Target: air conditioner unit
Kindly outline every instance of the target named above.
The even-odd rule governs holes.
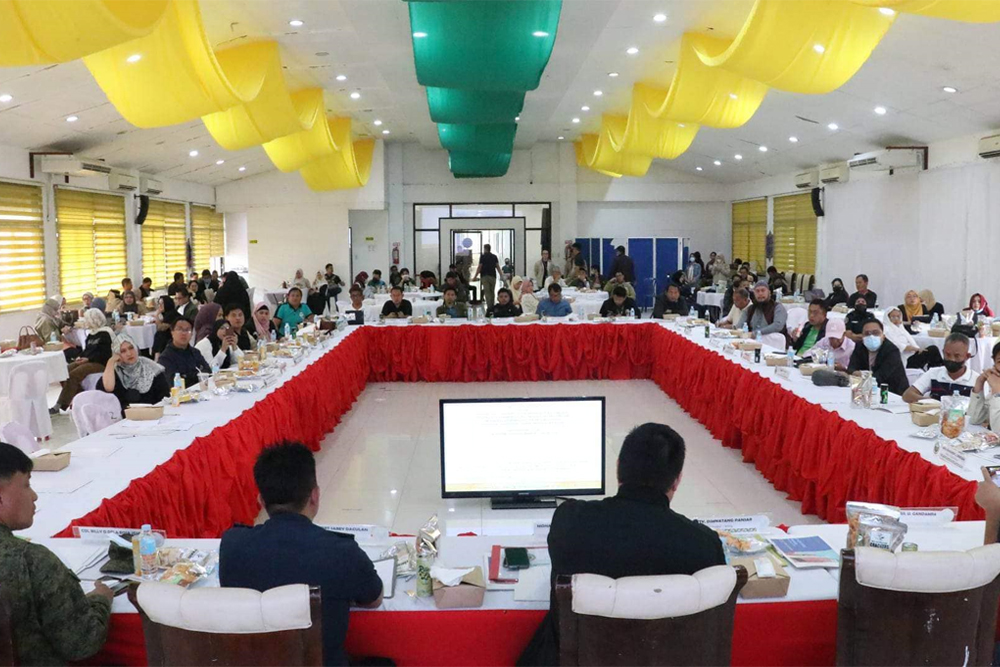
[[[139,189],[141,194],[154,195],[158,195],[163,193],[163,183],[157,180],[144,176],[140,176],[140,185]]]
[[[812,171],[806,172],[799,174],[795,177],[795,184],[797,188],[806,189],[812,189],[818,185],[818,172],[814,170]]]
[[[77,176],[89,176],[110,175],[113,170],[110,166],[101,162],[82,159],[72,156],[42,156],[41,163],[41,172],[47,173]]]
[[[840,163],[835,165],[829,166],[821,169],[819,173],[819,179],[823,184],[834,183],[843,183],[849,181],[849,169],[846,163]]]
[[[138,189],[139,185],[139,179],[131,175],[119,172],[114,172],[109,175],[109,189],[117,191],[134,191]]]
[[[925,149],[911,148],[898,148],[862,154],[856,156],[848,161],[849,168],[853,171],[918,171],[924,168]]]
[[[1000,157],[1000,135],[993,135],[981,139],[979,143],[979,156],[986,159]]]

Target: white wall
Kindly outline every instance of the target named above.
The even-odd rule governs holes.
[[[256,287],[279,288],[283,281],[292,281],[297,268],[302,268],[306,277],[311,281],[328,261],[337,266],[347,266],[348,208],[343,205],[320,206],[305,204],[250,208],[247,213],[249,284]]]
[[[371,274],[374,269],[382,270],[383,279],[388,279],[390,260],[390,245],[387,210],[352,210],[348,213],[351,230],[353,265],[352,277],[362,270]],[[339,271],[342,278],[347,278],[348,268],[345,263],[338,269],[335,265],[335,270]]]
[[[227,270],[246,268],[249,262],[248,257],[249,253],[247,216],[245,212],[225,213],[226,243],[226,266]]]
[[[730,205],[725,202],[579,202],[578,236],[620,238],[648,236],[669,237],[689,237],[691,249],[703,250],[703,256],[713,250],[729,256],[730,240]]]

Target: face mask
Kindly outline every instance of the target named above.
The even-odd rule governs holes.
[[[956,373],[964,367],[964,362],[957,361],[951,360],[944,360],[944,366],[949,373]]]
[[[874,352],[878,350],[881,347],[882,341],[881,337],[872,335],[864,337],[863,341],[865,346],[869,351]]]
[[[860,314],[864,314],[866,310],[866,305],[856,305],[855,307],[855,311]]]

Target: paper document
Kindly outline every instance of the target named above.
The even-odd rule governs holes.
[[[122,449],[122,445],[111,443],[103,444],[71,445],[58,450],[60,452],[71,452],[74,458],[107,458],[111,456]]]
[[[839,568],[840,564],[839,553],[835,550],[819,536],[802,536],[800,537],[778,538],[771,538],[771,543],[780,554],[796,568]]]
[[[542,601],[546,602],[550,601],[551,580],[551,566],[533,566],[521,571],[518,582],[514,586],[514,601]]]
[[[878,405],[873,409],[897,415],[910,414],[910,406],[904,403],[902,404],[894,404]]]
[[[36,493],[43,494],[70,494],[89,484],[93,480],[67,475],[56,475],[45,473],[32,476],[31,484],[32,488]]]
[[[397,560],[393,557],[373,561],[377,573],[382,581],[383,587],[383,599],[391,599],[394,595],[396,576]]]

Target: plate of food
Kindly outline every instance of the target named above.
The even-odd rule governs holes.
[[[717,531],[727,550],[731,553],[742,555],[749,555],[759,553],[767,549],[769,545],[766,541],[760,539],[755,535],[735,535],[727,531]]]

